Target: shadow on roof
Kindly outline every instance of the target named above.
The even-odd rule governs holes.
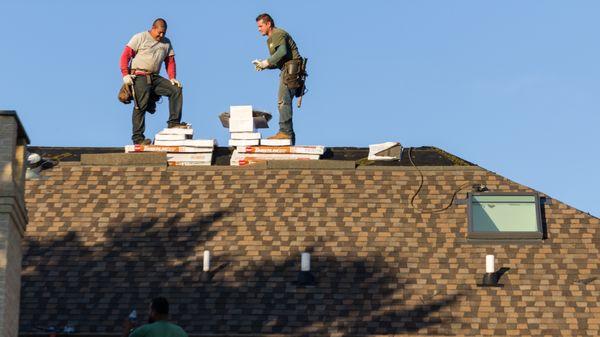
[[[344,335],[411,333],[425,330],[429,333],[448,334],[454,321],[450,307],[462,297],[461,293],[447,294],[443,290],[426,298],[415,292],[416,280],[409,275],[400,278],[398,269],[406,265],[402,258],[396,258],[394,264],[387,263],[379,253],[373,253],[363,258],[355,256],[341,257],[328,253],[326,247],[306,247],[314,252],[312,265],[317,281],[317,286],[303,288],[295,285],[299,262],[295,254],[276,260],[269,257],[249,256],[248,250],[235,250],[236,242],[228,242],[231,246],[230,255],[219,254],[212,264],[218,267],[211,283],[201,282],[202,252],[205,246],[218,232],[210,228],[214,222],[230,214],[231,210],[222,210],[191,221],[183,221],[181,213],[165,218],[151,218],[125,222],[115,219],[105,228],[99,225],[96,233],[79,233],[71,230],[51,241],[42,242],[31,236],[26,242],[22,284],[21,333],[46,331],[49,326],[60,327],[68,323],[80,333],[119,333],[122,321],[132,308],[137,308],[142,322],[146,319],[146,310],[149,299],[160,294],[170,299],[173,319],[192,334],[284,333],[294,335],[328,335],[334,332]],[[102,235],[105,241],[91,245],[85,242],[82,235]]]

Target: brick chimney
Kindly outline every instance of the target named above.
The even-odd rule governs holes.
[[[25,159],[26,147],[29,142],[28,137],[15,111],[8,111],[0,110],[0,330],[0,335],[8,337],[18,337],[22,250],[21,243],[27,222],[27,213],[24,201],[25,167]]]

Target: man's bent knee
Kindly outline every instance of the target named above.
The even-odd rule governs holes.
[[[182,88],[176,86],[172,86],[174,87],[169,91],[171,91],[170,96],[181,96],[182,94]]]

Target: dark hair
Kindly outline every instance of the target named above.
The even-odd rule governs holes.
[[[265,23],[270,22],[272,27],[275,27],[275,25],[274,21],[270,15],[266,13],[262,13],[257,16],[256,19],[257,22],[261,20]]]
[[[152,27],[158,27],[160,22],[160,26],[164,26],[165,29],[167,29],[167,24],[165,19],[161,18],[158,18],[153,21]]]
[[[162,297],[156,297],[152,299],[151,304],[151,309],[158,314],[162,315],[166,315],[169,314],[169,304],[166,298]]]

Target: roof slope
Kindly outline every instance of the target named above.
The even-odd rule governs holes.
[[[467,220],[465,205],[454,205],[441,213],[421,213],[410,206],[410,199],[419,186],[419,173],[411,167],[379,167],[350,170],[286,170],[214,167],[184,170],[164,167],[129,167],[83,166],[64,163],[44,173],[44,179],[27,181],[27,202],[30,220],[25,238],[21,303],[21,333],[36,332],[36,327],[61,326],[68,321],[80,332],[120,332],[121,321],[133,307],[139,310],[143,322],[148,299],[160,293],[171,300],[173,319],[192,334],[265,334],[278,333],[302,335],[430,334],[449,335],[594,335],[600,331],[599,280],[598,281],[600,220],[554,200],[543,207],[547,226],[547,239],[537,243],[473,243],[466,240]],[[485,184],[491,191],[531,191],[530,189],[475,166],[424,167],[425,185],[415,202],[422,208],[436,209],[447,205],[453,192],[464,183]],[[503,288],[477,288],[484,269],[484,254],[496,254],[499,266],[511,268],[503,277]],[[295,285],[301,251],[312,251],[312,267],[318,283],[314,288]],[[211,284],[201,281],[202,251],[211,250],[215,272]],[[465,189],[457,197],[465,198]]]

